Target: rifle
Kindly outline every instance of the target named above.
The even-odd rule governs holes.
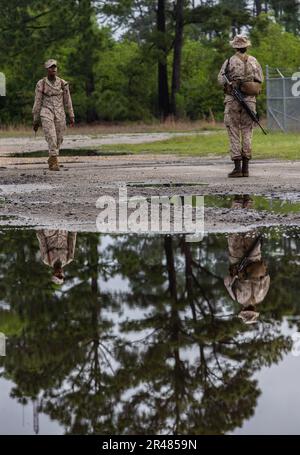
[[[267,133],[262,126],[259,121],[257,115],[248,105],[244,99],[243,95],[239,89],[233,87],[231,83],[226,74],[225,72],[223,75],[226,83],[231,86],[231,93],[232,95],[239,103],[244,109],[249,116],[261,129],[266,136],[268,134]]]

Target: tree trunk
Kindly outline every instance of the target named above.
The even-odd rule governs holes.
[[[93,69],[95,58],[95,50],[93,45],[95,40],[95,35],[94,35],[92,19],[93,13],[93,6],[91,0],[80,0],[79,3],[80,20],[79,25],[81,33],[81,41],[78,48],[79,58],[83,58],[82,65],[82,74],[84,78],[86,101],[87,99],[86,118],[87,123],[95,121],[98,119],[97,113],[94,104],[93,99],[95,87]]]
[[[172,85],[171,104],[171,113],[176,116],[178,116],[178,112],[176,102],[176,95],[180,89],[181,79],[181,61],[182,55],[183,37],[183,33],[184,23],[183,14],[184,0],[177,0],[175,7],[175,18],[176,22],[175,27],[174,55],[173,62]]]
[[[159,114],[163,119],[167,118],[170,112],[169,90],[168,85],[167,58],[166,39],[165,41],[166,31],[165,6],[165,0],[158,0],[157,15],[157,30],[159,33],[159,41],[158,46],[160,53],[158,61],[158,106]]]
[[[164,238],[164,246],[166,257],[167,268],[169,284],[169,289],[171,297],[172,302],[177,302],[177,282],[176,277],[175,262],[173,248],[173,241],[171,236],[166,235]]]
[[[232,38],[233,38],[235,37],[237,33],[235,20],[233,20],[232,23],[231,28],[232,34]]]
[[[259,15],[262,11],[262,1],[260,0],[255,0],[255,10],[256,16],[260,16]]]
[[[269,8],[268,1],[265,1],[265,5],[264,12],[267,13],[268,13]]]

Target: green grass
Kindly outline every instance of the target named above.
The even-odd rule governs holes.
[[[102,155],[112,153],[119,153],[124,154],[131,153],[172,154],[198,156],[228,156],[229,145],[226,130],[221,130],[219,124],[215,127],[206,125],[199,125],[199,129],[192,131],[193,135],[189,136],[177,136],[172,139],[139,144],[122,144],[104,145],[94,150],[94,154]],[[280,132],[270,133],[266,136],[257,128],[254,133],[253,144],[253,158],[263,158],[284,159],[293,160],[300,159],[300,134],[292,133],[285,134]],[[115,125],[109,132],[107,127],[103,127],[103,132],[100,127],[97,127],[102,134],[120,132],[129,133],[129,127],[122,126],[122,128]],[[18,134],[24,134],[24,130],[13,130],[6,132],[0,130],[0,138],[9,135],[18,136]],[[178,124],[175,124],[173,131],[181,132],[183,132],[186,126],[183,122],[178,129]],[[93,130],[86,127],[85,134],[91,134]],[[72,132],[84,132],[75,128]],[[80,156],[80,149],[76,149],[77,155]],[[140,125],[140,128],[145,130],[145,126]],[[164,126],[166,132],[168,125]],[[144,133],[151,132],[150,128],[149,131],[144,131]],[[202,129],[204,134],[200,134]]]
[[[149,123],[137,122],[108,123],[110,122],[95,124],[76,124],[74,128],[67,128],[66,135],[88,135],[95,138],[108,134],[129,134],[142,133],[177,132],[195,132],[220,130],[222,127],[222,123],[212,123],[203,121],[168,121],[164,122],[154,121]],[[0,138],[23,137],[34,136],[34,135],[31,125],[8,125],[10,126],[0,128]],[[39,128],[37,135],[39,137],[43,136],[42,128]]]
[[[229,145],[226,131],[220,131],[216,132],[212,132],[206,135],[180,136],[167,140],[141,144],[124,144],[104,145],[100,150],[111,151],[139,153],[172,154],[199,156],[207,156],[211,155],[218,156],[228,156]],[[286,159],[293,160],[300,159],[300,134],[290,133],[291,134],[277,133],[270,133],[266,136],[258,130],[255,130],[253,141],[253,157],[258,158]]]

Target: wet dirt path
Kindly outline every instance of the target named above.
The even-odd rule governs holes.
[[[105,194],[117,197],[119,185],[130,184],[128,195],[141,195],[145,196],[158,195],[179,195],[196,194],[200,195],[221,194],[263,194],[286,197],[292,200],[299,200],[300,190],[300,161],[275,161],[266,160],[254,161],[251,166],[251,174],[250,178],[228,179],[227,174],[232,168],[231,162],[223,158],[198,158],[167,155],[131,155],[129,156],[81,157],[61,157],[61,171],[56,173],[47,170],[45,158],[22,158],[0,157],[0,225],[21,226],[39,226],[70,229],[80,231],[96,231],[96,219],[99,211],[96,207],[96,200]],[[288,224],[300,225],[300,214],[296,212],[291,214],[257,213],[253,210],[231,210],[219,208],[210,208],[205,205],[205,229],[210,232],[242,229],[255,225],[271,225]]]

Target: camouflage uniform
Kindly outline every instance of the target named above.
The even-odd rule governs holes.
[[[76,241],[76,232],[69,232],[65,230],[49,230],[45,229],[43,230],[37,231],[37,237],[39,242],[41,255],[43,262],[50,267],[54,267],[56,262],[60,261],[62,267],[70,263],[74,258],[75,249]]]
[[[229,269],[230,275],[224,278],[224,284],[231,298],[236,301],[243,307],[238,316],[247,324],[251,324],[256,322],[260,314],[256,310],[256,305],[262,302],[266,296],[268,292],[270,284],[270,277],[268,274],[266,265],[262,258],[261,249],[261,240],[257,238],[258,232],[254,229],[247,233],[235,233],[228,236]],[[236,195],[233,199],[231,209],[245,209],[252,208],[254,201],[248,194],[243,195]],[[243,267],[239,267],[244,258],[246,261]]]
[[[226,94],[224,101],[225,105],[224,122],[228,132],[230,144],[231,159],[234,160],[245,158],[251,159],[251,146],[253,127],[253,122],[244,110],[231,94]],[[244,82],[254,80],[263,83],[263,73],[261,67],[256,58],[245,53],[236,52],[229,60],[228,68],[227,66],[228,58],[224,63],[218,76],[218,81],[220,85],[225,85],[224,73],[227,67],[228,79],[233,82],[233,85],[237,84],[242,81]],[[256,112],[256,96],[245,96],[245,100],[251,109]]]
[[[46,140],[48,144],[49,152],[49,156],[58,156],[60,147],[63,141],[63,137],[66,126],[66,121],[65,110],[67,110],[70,117],[74,118],[74,114],[68,82],[56,76],[55,80],[52,82],[46,77],[38,81],[35,92],[35,100],[32,112],[34,122],[41,121]]]
[[[270,277],[266,271],[266,267],[262,259],[261,250],[261,242],[259,241],[248,257],[247,266],[248,273],[244,271],[239,272],[233,271],[235,266],[238,266],[253,244],[257,233],[254,231],[247,233],[237,233],[229,235],[228,240],[228,245],[230,269],[230,275],[225,277],[224,282],[226,288],[231,298],[239,303],[243,308],[238,316],[246,323],[252,323],[257,321],[259,314],[254,308],[264,300],[268,292],[270,284]]]

